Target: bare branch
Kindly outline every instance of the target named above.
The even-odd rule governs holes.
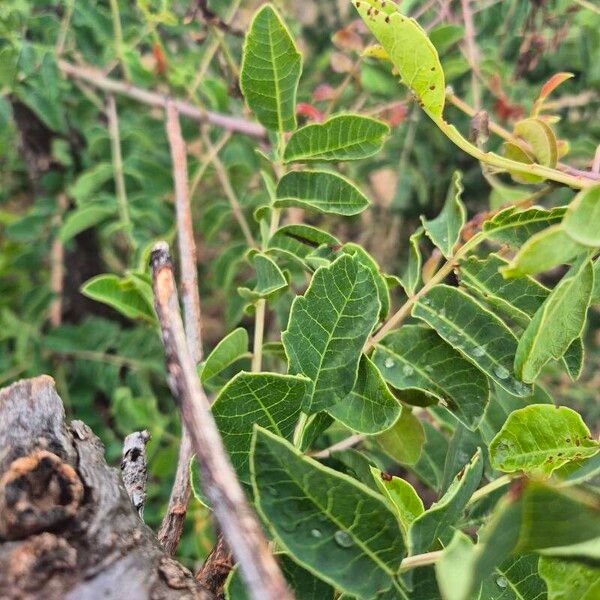
[[[181,292],[185,324],[185,332],[190,354],[195,365],[202,361],[201,312],[197,276],[197,256],[194,235],[188,183],[187,156],[185,144],[182,136],[177,108],[171,100],[166,103],[166,131],[172,159],[179,254],[181,269]],[[159,540],[168,553],[174,554],[181,538],[191,490],[190,484],[189,465],[193,454],[189,434],[183,426],[176,472],[167,510],[161,524],[158,534]]]
[[[185,335],[178,304],[178,299],[168,247],[165,242],[156,244],[151,254],[155,307],[160,324],[165,352],[169,386],[177,402],[199,463],[203,488],[213,508],[215,516],[231,549],[240,566],[242,577],[253,600],[292,600],[292,595],[273,556],[270,552],[259,523],[249,505],[225,451],[210,409],[209,401],[200,383]]]
[[[50,286],[54,297],[50,305],[49,314],[50,323],[52,327],[60,326],[62,319],[63,291],[64,267],[64,247],[60,235],[60,227],[63,221],[63,215],[68,206],[68,202],[66,194],[60,193],[57,199],[57,211],[53,219],[53,224],[56,228],[55,236],[52,243],[50,257]]]
[[[170,98],[164,95],[137,87],[125,82],[114,80],[104,76],[102,72],[91,67],[78,66],[63,60],[59,60],[58,65],[61,71],[68,76],[85,81],[95,87],[110,93],[123,95],[148,105],[156,107],[165,108]],[[266,138],[266,130],[260,124],[241,118],[209,111],[180,100],[171,99],[180,114],[198,122],[206,122],[215,126],[254,137]]]

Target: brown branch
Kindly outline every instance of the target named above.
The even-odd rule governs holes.
[[[189,351],[193,361],[196,365],[202,360],[201,313],[197,276],[197,255],[194,235],[188,183],[187,156],[185,144],[182,135],[177,108],[171,100],[166,103],[166,131],[171,154],[175,192],[175,200],[179,255],[181,268],[181,292],[185,325],[185,332]],[[175,477],[166,513],[162,521],[158,534],[161,544],[171,555],[175,553],[182,535],[191,489],[190,485],[189,466],[193,454],[189,434],[183,426],[182,435]]]
[[[242,577],[253,600],[292,600],[292,595],[273,556],[269,550],[259,522],[250,507],[225,451],[210,409],[209,401],[200,383],[184,332],[183,324],[179,310],[178,299],[167,243],[160,242],[153,248],[150,261],[152,269],[155,306],[161,329],[165,352],[169,386],[179,406],[184,424],[189,432],[200,469],[203,488],[213,508],[215,516],[226,540],[240,566]]]
[[[218,113],[206,110],[184,101],[169,98],[168,96],[134,86],[128,83],[108,78],[100,71],[91,67],[78,66],[63,60],[59,60],[58,65],[61,71],[68,76],[85,81],[95,87],[107,92],[126,96],[147,105],[166,109],[167,104],[171,99],[180,114],[198,122],[206,122],[215,126],[254,137],[266,138],[266,130],[260,124],[238,117]]]

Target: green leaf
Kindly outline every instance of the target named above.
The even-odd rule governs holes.
[[[568,208],[562,223],[564,229],[568,235],[576,242],[589,246],[596,247],[600,247],[600,185],[598,185],[579,192]]]
[[[438,584],[444,600],[468,600],[467,595],[471,587],[471,575],[474,558],[474,549],[472,540],[460,530],[456,530],[450,542],[446,547],[440,558],[435,564],[435,568]]]
[[[204,384],[240,359],[248,356],[248,335],[246,330],[240,327],[231,332],[220,341],[210,354],[204,363],[201,373],[201,381]]]
[[[589,256],[574,265],[555,287],[538,310],[519,341],[515,359],[515,371],[524,381],[531,382],[536,378],[544,365],[552,358],[559,359],[582,333],[592,293],[594,276]]]
[[[356,257],[359,262],[370,270],[372,274],[378,290],[378,296],[381,304],[380,319],[385,319],[389,313],[390,305],[390,296],[388,284],[384,276],[381,272],[379,266],[373,257],[359,245],[351,242],[343,245],[341,251],[352,256]]]
[[[407,266],[403,276],[401,280],[403,288],[408,296],[414,295],[421,283],[422,279],[422,257],[419,244],[424,232],[423,228],[418,228],[409,238],[409,242]]]
[[[594,286],[592,294],[591,304],[595,305],[600,303],[600,256],[593,261],[594,279]]]
[[[152,304],[148,302],[144,294],[140,293],[135,284],[128,277],[122,278],[109,274],[103,274],[88,280],[81,288],[81,293],[94,300],[107,304],[127,317],[133,319],[140,319],[154,324],[156,319]]]
[[[565,213],[565,207],[559,207],[549,210],[535,207],[520,211],[515,205],[501,211],[483,223],[482,230],[486,238],[515,247],[521,246],[536,234],[561,221]]]
[[[389,126],[385,123],[365,116],[350,114],[335,115],[322,123],[309,124],[299,129],[291,135],[284,152],[284,162],[333,161],[356,160],[372,156],[380,150],[386,137],[389,133]]]
[[[482,373],[444,341],[431,329],[417,325],[404,325],[403,327],[388,334],[376,348],[372,359],[382,373],[386,381],[398,390],[417,389],[433,396],[439,401],[444,402],[460,421],[471,429],[475,429],[483,416],[489,399],[489,387],[487,379]]]
[[[546,404],[553,405],[552,398],[538,385],[534,386],[532,393],[526,397],[517,397],[510,394],[505,390],[494,384],[492,391],[491,398],[479,429],[485,442],[488,446],[505,423],[511,413],[516,410],[532,404]]]
[[[285,250],[303,259],[312,251],[322,245],[336,247],[341,245],[340,241],[336,238],[323,230],[307,225],[285,225],[276,231],[269,241],[268,248]]]
[[[287,287],[288,283],[283,273],[274,261],[265,254],[256,252],[250,259],[255,269],[256,275],[256,282],[253,289],[242,287],[238,288],[238,293],[244,298],[253,302],[261,298],[267,298],[273,295],[277,292]]]
[[[296,563],[287,555],[279,553],[275,555],[278,563],[293,593],[296,600],[333,600],[335,596],[335,589],[326,583],[318,579],[308,571]],[[239,567],[236,565],[231,572],[226,582],[224,590],[226,600],[250,600],[243,582],[239,573]]]
[[[288,172],[280,180],[277,187],[277,199],[274,206],[281,207],[288,207],[293,206],[316,210],[320,212],[344,215],[348,216],[360,213],[369,205],[369,201],[351,181],[330,171],[313,171],[305,170]]]
[[[527,118],[516,123],[514,129],[514,134],[523,139],[531,146],[536,162],[545,166],[551,167],[555,167],[558,157],[558,150],[556,137],[550,126],[544,120],[537,118]]]
[[[362,349],[377,320],[380,307],[375,283],[371,272],[354,257],[345,254],[326,267],[322,267],[317,270],[305,295],[296,297],[292,304],[287,330],[282,333],[282,340],[288,357],[290,373],[302,373],[313,381],[312,392],[308,395],[304,408],[305,412],[312,413],[327,409],[345,398],[352,390],[356,380],[359,361]]]
[[[539,561],[539,573],[548,586],[548,600],[594,600],[600,597],[600,568],[579,563],[541,557]]]
[[[464,26],[448,23],[446,24],[439,25],[431,30],[429,34],[429,37],[439,54],[442,54],[450,48],[464,37]]]
[[[591,438],[590,432],[578,413],[566,407],[557,407],[546,404],[529,405],[511,413],[502,428],[490,444],[490,457],[493,468],[509,473],[520,471],[530,475],[549,476],[557,469],[571,461],[590,457],[598,452],[599,444]]]
[[[387,53],[389,58],[400,74],[402,80],[416,95],[424,109],[431,117],[441,117],[445,101],[445,86],[444,75],[437,52],[426,33],[414,19],[406,17],[398,12],[396,5],[392,2],[383,3],[377,0],[361,0],[354,3],[361,17]]]
[[[266,4],[255,15],[245,40],[240,77],[240,87],[248,105],[261,123],[268,129],[279,132],[296,129],[296,118],[295,109],[297,88],[302,66],[302,59],[290,33],[278,13],[270,4]]]
[[[421,421],[407,407],[403,407],[400,417],[392,427],[380,434],[376,436],[375,440],[380,448],[389,456],[399,463],[407,465],[414,465],[419,459],[425,439],[425,435]]]
[[[301,406],[307,387],[308,381],[302,377],[269,373],[249,373],[241,372],[232,379],[221,391],[211,409],[232,463],[242,481],[249,483],[250,479],[249,466],[249,454],[254,423],[282,437],[291,439],[300,414]]]
[[[535,551],[553,554],[557,552],[566,552],[570,548],[582,549],[584,544],[600,536],[600,510],[598,506],[598,496],[582,489],[570,488],[562,489],[549,482],[524,479],[514,485],[513,489],[498,503],[490,521],[481,534],[474,563],[470,571],[472,577],[470,591],[473,592],[491,574],[498,565],[502,565],[510,554]],[[464,600],[471,599],[471,595],[467,593]]]
[[[367,356],[363,355],[360,362],[356,382],[351,392],[342,400],[328,409],[328,413],[347,427],[358,432],[368,434],[375,434],[387,430],[397,421],[401,411],[401,405],[389,390],[380,372]]]
[[[423,319],[447,342],[478,368],[510,393],[519,396],[526,396],[531,392],[531,388],[515,378],[512,373],[514,358],[517,347],[517,339],[504,322],[460,289],[444,285],[436,285],[415,303],[412,312],[413,316]]]
[[[565,352],[561,359],[571,380],[576,381],[581,375],[584,366],[585,350],[582,337],[577,337],[570,345]]]
[[[466,210],[461,200],[461,196],[464,189],[462,183],[462,174],[457,170],[453,175],[451,184],[448,190],[444,206],[439,215],[434,220],[426,220],[422,215],[421,220],[426,233],[431,240],[441,251],[444,256],[447,258],[452,257],[454,248],[459,240],[461,230],[465,223],[466,219]]]
[[[545,271],[568,262],[581,253],[586,252],[587,248],[571,239],[560,225],[554,225],[534,235],[525,242],[517,254],[508,265],[502,269],[502,273],[505,278],[520,277],[524,275],[530,275]]]
[[[519,145],[508,141],[503,143],[502,147],[504,156],[508,159],[517,162],[532,165],[537,162],[534,155]],[[544,178],[540,176],[511,169],[507,170],[515,182],[526,184],[531,184],[543,182]]]
[[[348,476],[339,473],[305,457],[289,443],[262,429],[256,428],[253,440],[252,461],[252,479],[257,507],[279,543],[301,565],[341,590],[366,599],[373,598],[397,583],[393,579],[406,552],[399,523],[384,500],[365,486]]]
[[[392,476],[385,473],[374,467],[370,467],[371,473],[378,488],[386,499],[390,502],[397,515],[406,535],[409,528],[413,521],[424,512],[424,508],[422,500],[409,482],[399,477]]]
[[[512,318],[521,326],[526,327],[549,294],[550,290],[532,278],[526,276],[507,280],[498,272],[509,263],[496,254],[491,254],[482,260],[476,256],[471,256],[459,262],[459,270],[460,284],[485,301],[491,306]]]
[[[469,500],[479,485],[483,470],[483,462],[479,449],[462,472],[457,475],[447,491],[439,501],[435,503],[421,515],[414,520],[409,531],[409,545],[411,555],[421,554],[430,550],[438,541],[444,544],[448,544],[452,536],[454,527],[462,514]]]
[[[115,215],[115,208],[110,206],[84,206],[68,213],[60,228],[60,240],[64,243],[70,240],[81,232],[94,226],[103,221],[111,215]]]
[[[538,556],[534,554],[520,554],[510,557],[499,565],[495,567],[491,575],[484,580],[477,600],[486,600],[493,598],[500,600],[546,600],[546,587],[545,583],[538,573]]]

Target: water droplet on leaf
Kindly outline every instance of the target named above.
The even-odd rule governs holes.
[[[391,368],[395,365],[394,360],[390,358],[386,358],[384,362],[385,367],[387,368]]]
[[[337,544],[342,547],[347,548],[351,547],[354,543],[351,537],[346,531],[339,530],[334,533],[334,538]]]
[[[311,530],[311,536],[316,538],[320,538],[322,537],[322,533],[318,528],[317,530],[316,528]]]
[[[508,369],[507,369],[501,365],[496,365],[498,366],[494,367],[494,372],[496,376],[500,379],[506,379],[509,377],[510,373]]]
[[[414,373],[414,369],[409,365],[404,365],[402,371],[403,369],[403,373],[405,376],[409,376],[413,374]]]
[[[485,351],[484,347],[478,346],[474,348],[472,352],[474,356],[478,357],[482,357],[485,353]]]
[[[501,576],[496,579],[496,584],[501,588],[506,588],[508,584],[506,578]]]

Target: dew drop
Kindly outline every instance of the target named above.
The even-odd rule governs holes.
[[[272,486],[268,486],[267,489],[267,491],[270,496],[276,497],[280,494],[279,493],[278,489]]]
[[[472,350],[472,354],[477,357],[481,357],[485,354],[485,350],[484,347],[478,346]]]
[[[432,366],[428,365],[425,367],[425,371],[430,372],[428,373],[432,373],[434,369],[433,368]]]
[[[496,579],[496,585],[497,583],[498,587],[503,588],[503,589],[507,587],[508,583],[505,577],[501,576]]]
[[[444,308],[443,308],[441,309],[440,309],[438,313],[440,315],[438,316],[444,317],[446,316],[446,312]]]
[[[495,376],[496,375],[499,379],[503,379],[503,380],[508,378],[510,374],[509,370],[504,367],[501,365],[497,365],[494,369]]]
[[[413,374],[414,373],[414,369],[409,365],[404,365],[402,371],[403,369],[403,373],[405,376],[409,376]]]
[[[316,528],[311,530],[311,536],[315,538],[320,538],[322,537],[322,533],[318,528],[317,530]]]
[[[394,360],[390,358],[386,358],[384,362],[384,366],[387,368],[392,368],[395,364]]]
[[[337,544],[342,547],[347,548],[351,547],[354,543],[351,537],[346,531],[339,530],[334,533],[334,538]]]

